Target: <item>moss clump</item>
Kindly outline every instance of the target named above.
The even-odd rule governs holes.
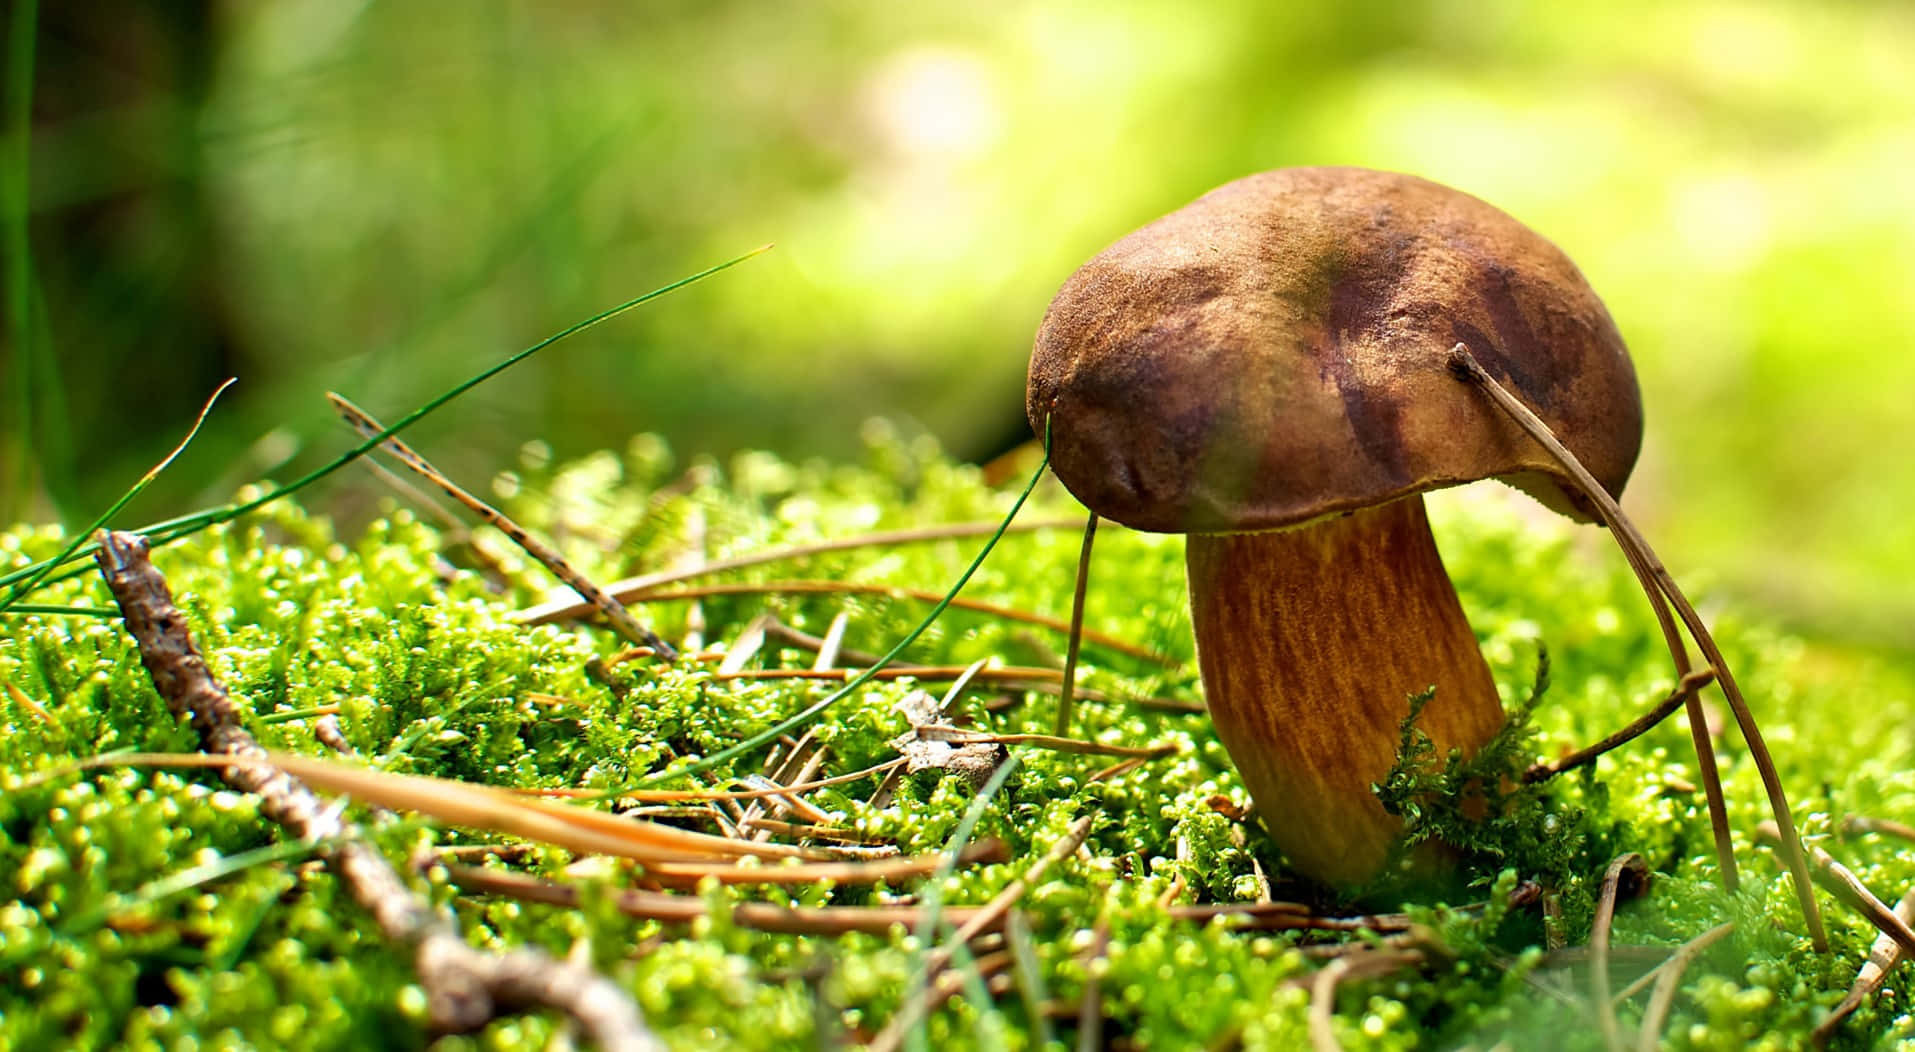
[[[1496,794],[1490,820],[1466,824],[1448,809],[1457,786],[1499,786],[1497,773],[1614,730],[1670,686],[1655,626],[1621,565],[1484,504],[1438,502],[1437,537],[1513,713],[1512,734],[1467,765],[1421,754],[1412,725],[1401,775],[1380,790],[1412,816],[1412,830],[1468,849],[1459,883],[1382,885],[1350,908],[1408,909],[1438,953],[1421,967],[1343,987],[1334,1028],[1351,1048],[1596,1042],[1579,974],[1542,954],[1544,927],[1535,907],[1457,909],[1443,903],[1503,899],[1520,877],[1558,892],[1569,942],[1586,939],[1590,896],[1612,854],[1639,850],[1659,875],[1651,894],[1620,913],[1615,942],[1670,948],[1729,918],[1738,931],[1691,967],[1664,1037],[1675,1047],[1793,1046],[1840,997],[1873,933],[1848,913],[1830,912],[1836,955],[1811,955],[1777,860],[1746,847],[1763,801],[1753,769],[1735,741],[1722,747],[1730,809],[1747,865],[1740,897],[1717,890],[1708,826],[1681,726],[1662,727],[1579,775]],[[156,883],[278,840],[250,803],[200,772],[113,769],[40,777],[67,762],[109,750],[189,750],[191,737],[167,717],[116,620],[11,615],[0,641],[0,677],[31,703],[0,700],[0,1047],[172,1046],[383,1047],[421,1044],[424,1007],[408,965],[317,865],[281,857],[160,894]],[[250,728],[268,747],[320,754],[312,720],[333,710],[358,754],[384,769],[509,785],[612,788],[726,748],[815,701],[830,687],[801,681],[717,679],[710,664],[601,664],[620,644],[601,630],[513,623],[546,585],[512,553],[489,568],[399,508],[350,541],[285,503],[157,553],[214,671],[254,714]],[[1179,745],[1176,754],[1111,774],[1111,757],[1024,749],[1018,774],[984,810],[978,834],[1003,840],[1015,862],[958,869],[938,889],[946,905],[985,902],[1085,815],[1097,818],[1088,842],[1025,894],[1028,982],[983,1002],[961,996],[932,1014],[923,1033],[933,1047],[1074,1045],[1075,1007],[1095,980],[1110,1044],[1292,1048],[1307,1041],[1308,980],[1326,937],[1173,921],[1158,900],[1210,904],[1299,891],[1256,828],[1231,816],[1248,798],[1201,715],[1116,701],[1079,703],[1074,734],[1105,743]],[[923,880],[874,887],[710,888],[708,919],[684,930],[620,916],[597,891],[574,911],[457,894],[437,869],[416,879],[478,945],[537,945],[561,953],[587,938],[600,968],[631,989],[656,1031],[675,1047],[785,1048],[876,1033],[904,1001],[920,947],[909,932],[829,937],[763,934],[731,920],[737,903],[862,905],[925,894]],[[875,429],[867,465],[789,464],[759,453],[678,470],[654,438],[571,465],[548,466],[536,451],[499,482],[510,510],[598,579],[893,527],[1000,518],[1013,498],[925,444]],[[1909,670],[1781,638],[1729,612],[1714,621],[1752,695],[1811,836],[1848,812],[1907,819],[1915,809]],[[1112,698],[1200,699],[1185,610],[1179,542],[1111,529],[1100,534],[1086,626],[1169,656],[1166,664],[1087,644],[1079,682]],[[698,606],[708,638],[723,645],[762,612],[814,635],[845,613],[847,649],[881,653],[918,623],[927,605],[876,594],[710,596]],[[975,794],[962,779],[916,776],[874,804],[875,778],[810,793],[835,823],[913,853],[943,848]],[[726,573],[732,583],[817,579],[942,591],[981,544],[976,538],[847,551]],[[1079,538],[1068,528],[1010,535],[964,595],[1054,616],[1066,615]],[[910,662],[1048,664],[1064,646],[1052,630],[954,607],[902,656]],[[818,720],[829,775],[892,759],[908,682],[889,682],[851,695]],[[1051,695],[975,688],[956,702],[955,716],[1000,733],[1049,733],[1056,711]],[[1831,847],[1888,898],[1915,882],[1915,857],[1873,838]],[[1856,1048],[1914,1033],[1900,976],[1841,1033]],[[468,831],[363,815],[388,856],[490,839]],[[561,1021],[538,1014],[506,1018],[445,1048],[544,1048]],[[0,536],[0,557],[17,564],[58,550],[53,531],[19,528]],[[35,599],[105,607],[103,585],[82,575]],[[693,607],[678,600],[639,608],[670,639],[684,635]],[[1062,492],[1043,486],[1026,517],[1077,519]],[[514,865],[559,878],[570,857],[542,847]],[[766,756],[754,753],[702,776],[702,785],[759,772]],[[810,653],[772,644],[753,667],[804,667]],[[1555,684],[1544,697],[1531,684],[1545,641]]]

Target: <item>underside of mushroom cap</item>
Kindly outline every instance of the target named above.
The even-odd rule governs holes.
[[[1463,342],[1488,371],[1520,395],[1610,492],[1619,494],[1635,462],[1642,431],[1640,396],[1626,349],[1606,309],[1571,261],[1549,241],[1478,198],[1413,176],[1351,168],[1296,168],[1259,174],[1226,185],[1118,241],[1072,275],[1052,304],[1038,333],[1029,371],[1026,412],[1039,435],[1049,418],[1051,468],[1086,506],[1129,527],[1164,532],[1278,529],[1416,492],[1499,476],[1567,515],[1588,519],[1549,455],[1449,375],[1448,350]]]

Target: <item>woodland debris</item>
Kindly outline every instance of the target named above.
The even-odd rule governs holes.
[[[266,752],[243,727],[240,708],[212,675],[193,641],[163,577],[151,563],[145,538],[137,534],[101,531],[97,559],[157,691],[176,718],[190,720],[205,752],[252,761],[221,768],[220,778],[233,788],[259,796],[261,813],[299,839],[319,842],[326,862],[390,940],[412,947],[416,972],[427,993],[432,1028],[445,1032],[471,1032],[489,1023],[503,1008],[548,1007],[567,1013],[600,1048],[620,1052],[662,1052],[663,1044],[645,1027],[634,1002],[625,991],[591,969],[524,948],[495,954],[478,951],[461,940],[451,924],[408,888],[385,858],[363,840],[341,814],[293,777],[264,763]]]

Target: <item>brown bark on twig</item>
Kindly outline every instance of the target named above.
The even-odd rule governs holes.
[[[1714,681],[1715,673],[1712,668],[1703,668],[1682,676],[1676,688],[1648,713],[1617,732],[1560,760],[1535,764],[1525,772],[1524,781],[1532,784],[1591,763],[1600,756],[1638,737],[1659,724],[1677,709],[1685,706],[1701,688]]]
[[[467,1032],[483,1026],[504,1009],[547,1006],[567,1013],[601,1048],[621,1052],[653,1052],[664,1047],[644,1026],[635,1004],[625,991],[587,967],[556,960],[539,951],[522,949],[496,954],[482,953],[463,942],[450,923],[410,890],[386,859],[357,836],[357,830],[301,782],[263,762],[266,752],[244,728],[241,709],[214,678],[197,649],[165,581],[149,559],[147,540],[136,534],[101,531],[97,559],[157,691],[177,718],[191,720],[204,752],[252,760],[219,769],[228,786],[259,796],[261,813],[297,838],[322,842],[325,861],[389,939],[412,948],[418,979],[427,990],[431,1026],[445,1032]]]

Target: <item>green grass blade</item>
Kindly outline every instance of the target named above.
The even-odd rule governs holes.
[[[52,560],[46,563],[40,573],[15,586],[4,600],[0,600],[0,612],[7,610],[20,598],[35,588],[54,568],[62,563],[93,535],[116,515],[179,457],[198,434],[218,399],[237,379],[228,378],[207,398],[189,431],[165,457],[151,468],[109,508],[95,519],[85,530],[77,532],[63,551]]]
[[[660,297],[721,272],[771,249],[768,244],[660,287],[590,317],[536,343],[445,392],[332,461],[299,478],[250,501],[217,507],[138,528],[155,547],[215,524],[231,520],[302,489],[355,460],[461,394],[541,350]],[[48,577],[50,570],[71,560],[91,557],[98,545],[88,542],[53,559],[0,576],[0,588],[34,577],[36,586],[88,571],[81,569],[59,577]],[[27,594],[27,588],[16,587],[7,602],[11,603]]]
[[[23,616],[36,614],[66,616],[86,616],[108,618],[120,617],[120,612],[110,608],[32,604],[18,604],[10,606],[0,607],[0,615],[10,614]]]
[[[97,909],[76,917],[62,931],[70,937],[87,934],[104,924],[111,915],[159,902],[259,865],[299,858],[312,854],[322,846],[318,843],[296,840],[279,842],[221,857],[210,862],[150,882],[130,893],[115,898]]]

